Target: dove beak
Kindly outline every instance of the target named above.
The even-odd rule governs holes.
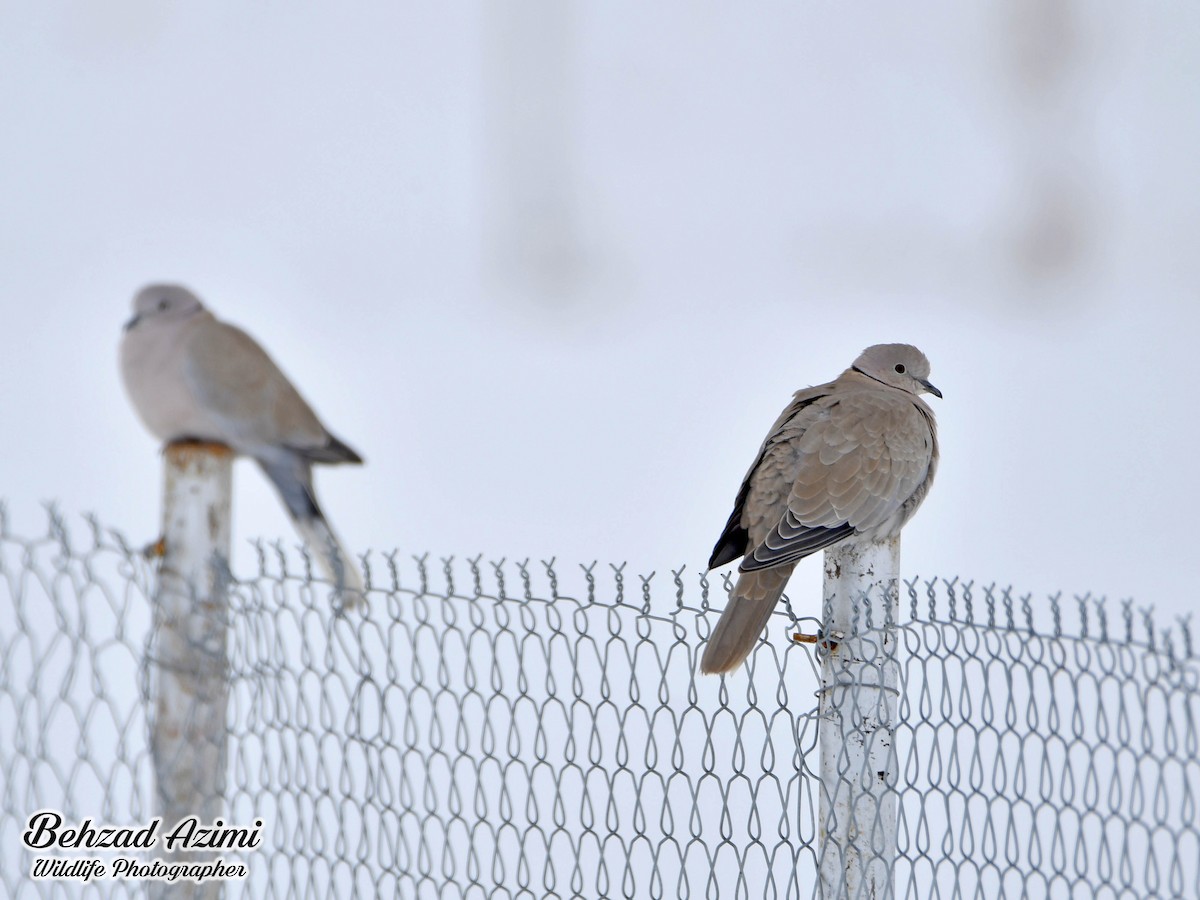
[[[922,379],[919,382],[927,392],[941,399],[943,396],[942,392],[928,380]]]
[[[127,333],[135,327],[141,318],[140,314],[136,314],[124,324],[123,329]]]

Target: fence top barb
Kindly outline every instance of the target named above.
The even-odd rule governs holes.
[[[599,606],[630,610],[631,614],[674,622],[684,614],[701,617],[723,605],[737,571],[714,572],[684,564],[644,573],[628,573],[626,563],[563,563],[553,558],[485,559],[482,554],[462,556],[407,552],[397,549],[360,554],[368,591],[380,596],[420,596],[526,603],[563,603],[581,607]],[[1169,626],[1158,622],[1152,606],[1140,606],[1128,598],[1117,601],[1088,592],[1067,596],[1061,591],[1042,597],[994,582],[984,583],[958,577],[914,577],[903,578],[898,624],[956,625],[1049,638],[1067,638],[1129,647],[1162,655],[1171,667],[1200,658],[1190,614],[1176,616]],[[149,589],[155,562],[136,541],[130,541],[121,530],[105,525],[94,512],[81,515],[82,528],[72,525],[56,503],[45,504],[45,527],[32,537],[21,537],[14,529],[6,505],[0,499],[0,542],[30,553],[50,547],[55,551],[56,566],[65,567],[71,562],[85,564],[97,553],[114,553],[122,559],[135,583]],[[305,545],[258,538],[241,542],[254,550],[253,572],[233,572],[233,591],[252,583],[299,582],[320,591],[330,586],[316,576]],[[776,615],[794,624],[817,622],[814,616],[800,616],[787,593]],[[371,616],[386,612],[389,604],[376,601],[363,614]],[[655,589],[665,587],[669,600]]]

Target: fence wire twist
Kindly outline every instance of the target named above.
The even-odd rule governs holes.
[[[257,572],[230,585],[226,820],[265,820],[264,847],[242,856],[250,875],[225,885],[227,897],[815,897],[820,854],[817,696],[821,650],[789,641],[796,621],[788,605],[743,672],[724,679],[697,676],[698,657],[729,583],[682,570],[632,577],[619,567],[370,555],[370,611],[333,616],[328,588],[281,546],[258,544]],[[898,822],[897,897],[1200,897],[1197,661],[1187,623],[1159,632],[1148,612],[1087,597],[1047,600],[950,581],[910,582],[902,590],[895,645],[900,694],[895,735]],[[136,548],[94,519],[70,531],[53,511],[46,535],[22,539],[0,521],[0,893],[13,897],[140,896],[138,882],[29,881],[32,854],[19,841],[29,814],[44,807],[117,825],[144,825],[155,806],[149,740],[155,638],[149,599],[155,573]],[[882,644],[885,623],[863,623],[862,637]]]

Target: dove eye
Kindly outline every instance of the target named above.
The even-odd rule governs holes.
[[[902,364],[897,364],[894,368],[895,372],[901,374],[905,373],[906,367]]]
[[[168,308],[169,304],[168,300],[162,299],[158,302],[157,306],[160,311]]]

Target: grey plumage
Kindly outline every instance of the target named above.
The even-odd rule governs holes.
[[[150,285],[134,299],[134,318],[127,324],[120,348],[121,371],[127,392],[147,429],[163,442],[191,439],[225,444],[239,454],[253,458],[275,486],[289,514],[319,564],[342,591],[345,600],[352,603],[363,595],[359,571],[327,522],[313,489],[313,464],[362,463],[360,455],[328,431],[289,380],[256,341],[240,329],[217,320],[188,289],[175,285]]]
[[[884,540],[899,532],[925,498],[937,468],[938,449],[933,411],[918,397],[919,393],[941,394],[929,381],[929,362],[917,348],[902,343],[871,346],[833,382],[799,391],[771,428],[741,486],[732,513],[708,563],[712,569],[741,557],[738,581],[702,656],[701,670],[706,673],[730,672],[744,661],[772,613],[797,562],[819,550],[847,539]]]

